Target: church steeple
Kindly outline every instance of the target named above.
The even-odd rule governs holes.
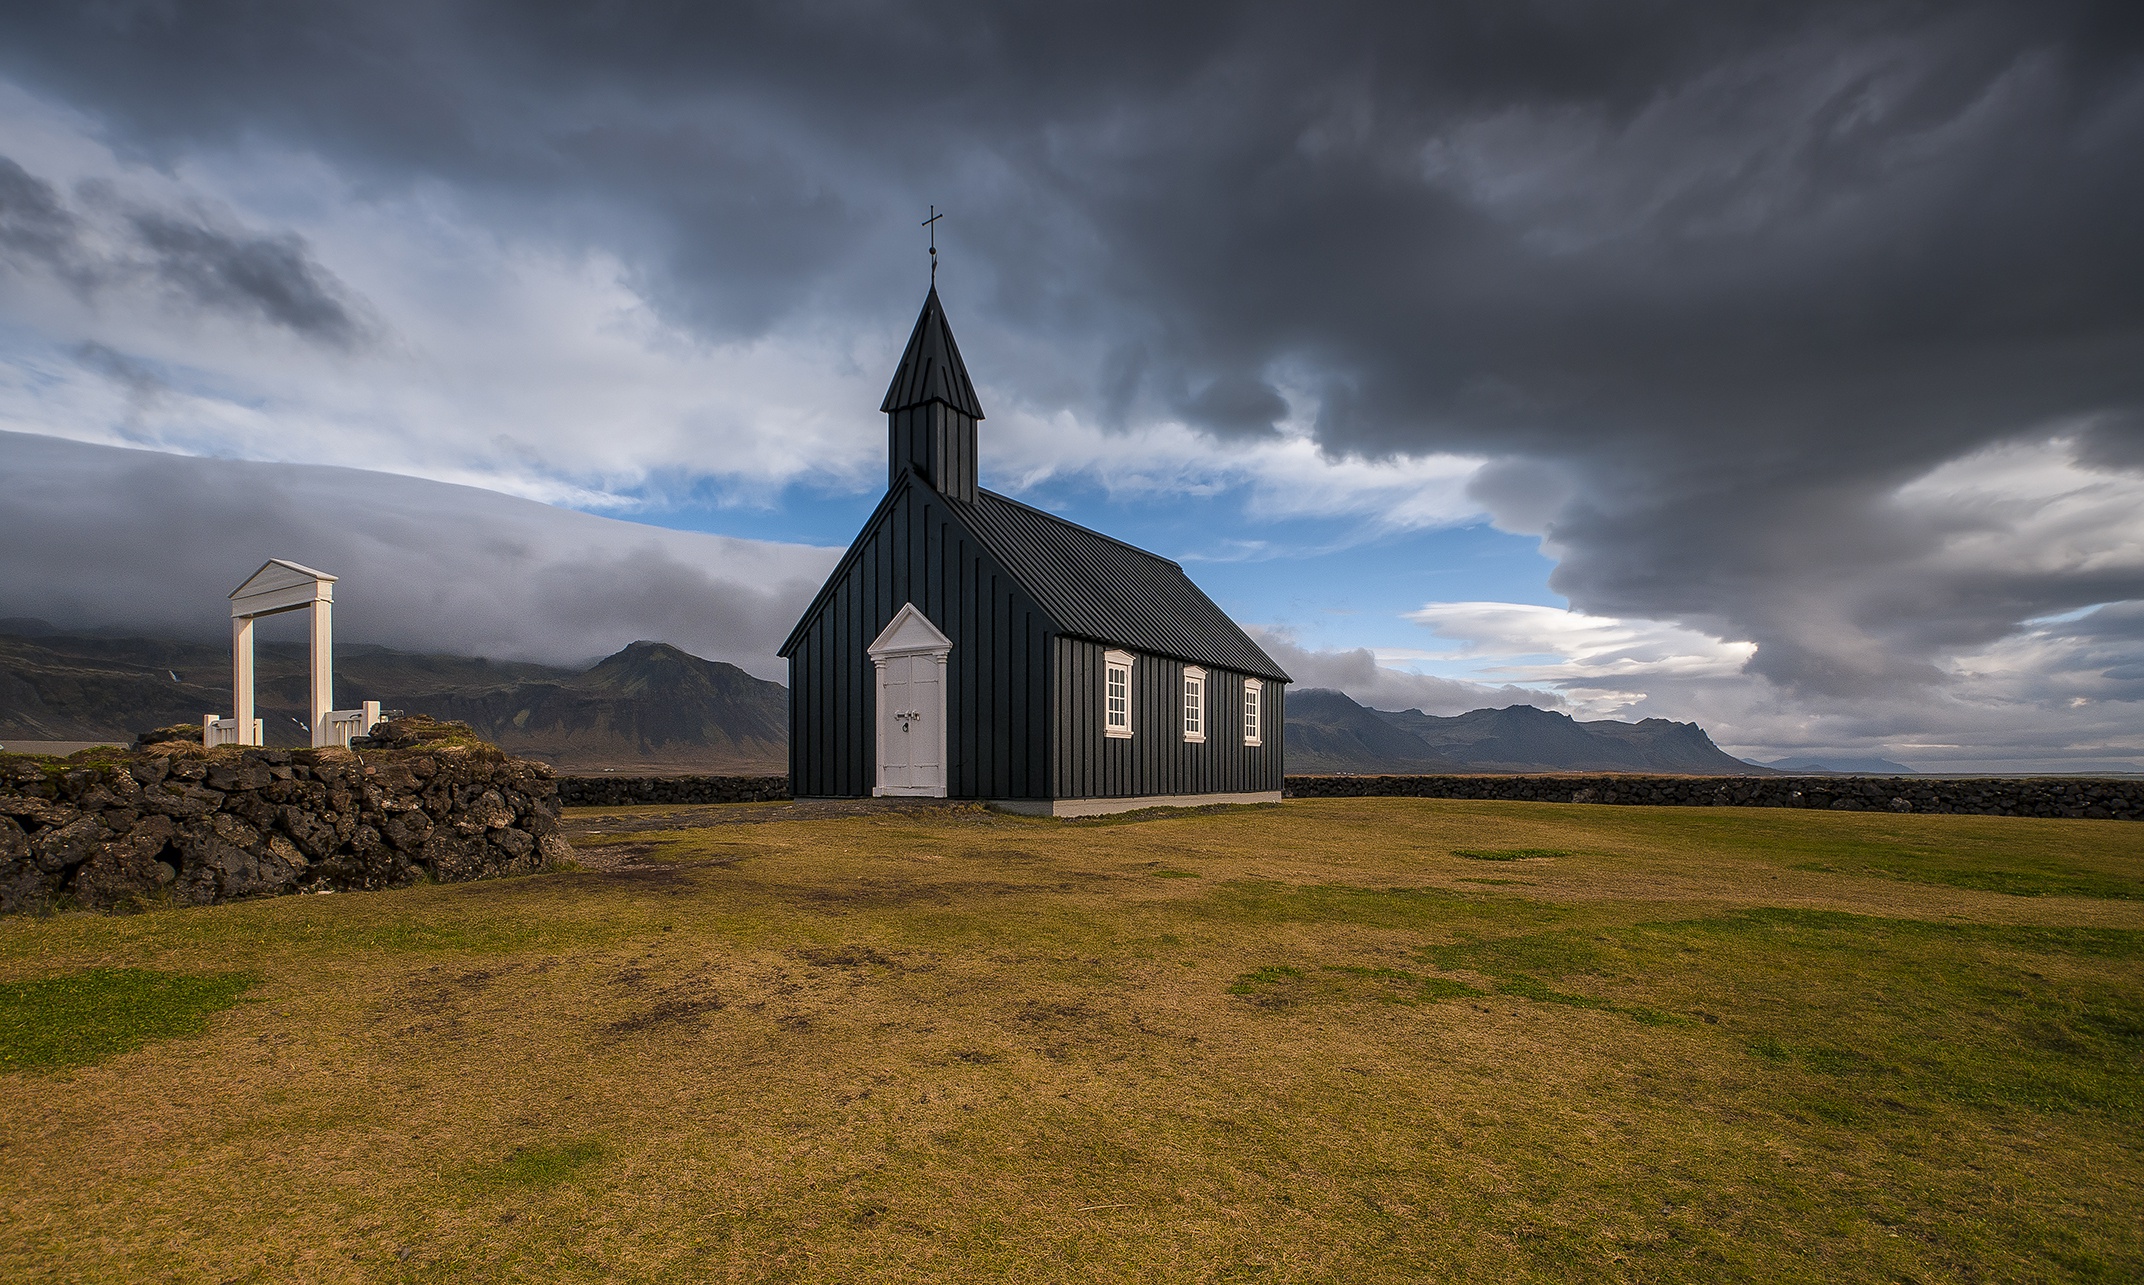
[[[889,485],[906,469],[911,469],[950,499],[973,502],[977,495],[977,423],[984,415],[933,286],[927,297],[881,408],[889,417]]]

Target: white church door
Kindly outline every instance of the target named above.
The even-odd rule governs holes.
[[[868,650],[876,671],[877,771],[873,795],[943,797],[947,794],[946,672],[951,641],[911,603],[903,607]]]
[[[942,797],[946,794],[944,755],[945,699],[941,660],[927,656],[890,656],[881,671],[879,690],[880,747],[879,793],[890,795],[920,795]]]

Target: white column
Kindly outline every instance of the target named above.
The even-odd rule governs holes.
[[[253,617],[239,616],[232,619],[233,714],[238,730],[238,743],[249,743],[254,720],[254,674]]]
[[[311,702],[310,723],[313,746],[320,747],[328,744],[327,716],[332,709],[332,647],[331,600],[317,599],[310,606],[311,648],[310,698]]]

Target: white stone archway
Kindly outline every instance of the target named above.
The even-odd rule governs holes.
[[[360,710],[333,710],[332,671],[332,613],[334,576],[287,560],[273,558],[229,594],[232,629],[233,714],[229,719],[204,718],[204,744],[263,745],[263,721],[254,716],[254,621],[260,617],[299,610],[310,612],[309,728],[312,746],[347,745],[351,736],[367,734],[378,719],[379,702],[367,702]]]

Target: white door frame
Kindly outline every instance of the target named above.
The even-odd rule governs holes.
[[[874,796],[947,797],[947,661],[953,642],[911,602],[904,605],[867,649],[874,666],[874,703],[875,755]],[[889,685],[887,674],[889,662],[898,656],[935,664],[938,708],[935,719],[928,720],[935,729],[939,780],[934,784],[889,785],[886,780],[889,747],[884,703]]]

